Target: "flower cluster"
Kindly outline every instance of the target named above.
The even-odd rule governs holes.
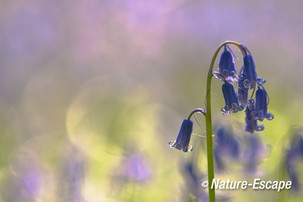
[[[241,111],[245,108],[246,116],[245,120],[246,124],[245,127],[245,131],[252,133],[255,131],[260,131],[264,130],[264,125],[258,125],[258,121],[263,121],[264,119],[271,120],[275,117],[267,111],[267,107],[269,103],[269,98],[267,93],[263,85],[266,81],[264,79],[257,77],[254,60],[249,50],[243,44],[241,47],[243,55],[243,65],[237,76],[237,70],[234,58],[230,48],[225,44],[219,63],[219,72],[213,72],[214,76],[224,82],[222,86],[222,90],[225,102],[225,106],[220,110],[224,115],[228,115],[230,113],[235,113]],[[252,90],[251,98],[249,98],[249,91]],[[238,92],[236,92],[235,85],[239,86],[238,87]],[[255,93],[255,99],[253,97]]]
[[[222,89],[225,102],[225,106],[221,108],[221,112],[225,115],[241,111],[246,107],[245,114],[246,113],[244,130],[252,134],[255,131],[264,131],[264,126],[258,124],[258,121],[263,122],[264,119],[271,120],[275,117],[272,114],[268,112],[269,97],[263,85],[265,84],[265,80],[257,76],[254,60],[250,52],[247,47],[238,43],[229,41],[224,43],[223,45],[218,48],[212,60],[207,80],[207,92],[206,99],[209,105],[206,105],[204,109],[197,108],[192,111],[188,118],[184,120],[176,140],[168,143],[169,146],[185,152],[192,151],[193,147],[189,145],[193,127],[193,123],[190,119],[193,114],[197,112],[206,115],[210,113],[210,90],[211,76],[215,77],[223,82]],[[228,43],[236,45],[241,51],[243,55],[243,66],[238,73],[236,63],[231,48],[227,45]],[[221,55],[219,63],[219,72],[213,71],[213,65],[216,57],[221,47],[225,47]],[[211,123],[211,116],[210,115],[206,116],[206,123]],[[251,96],[249,96],[249,91],[252,91]],[[238,89],[238,92],[235,87],[236,85]],[[226,139],[222,139],[223,143]]]

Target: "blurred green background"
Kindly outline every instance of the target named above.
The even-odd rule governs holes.
[[[205,133],[204,120],[198,115],[201,128],[195,123],[192,141],[195,150],[188,154],[168,147],[167,143],[175,139],[183,119],[196,107],[204,107],[206,76],[211,58],[218,45],[226,40],[234,40],[245,44],[253,54],[258,75],[268,80],[265,86],[270,97],[269,111],[275,115],[274,121],[264,121],[265,129],[259,136],[265,145],[255,174],[247,175],[243,168],[243,163],[230,160],[226,170],[215,175],[225,179],[251,180],[255,177],[272,180],[279,180],[284,150],[291,136],[289,129],[294,125],[300,125],[303,119],[302,96],[302,64],[303,26],[302,1],[259,1],[147,0],[73,0],[23,0],[2,0],[0,10],[0,201],[6,202],[33,201],[86,201],[90,202],[109,201],[194,201],[195,197],[187,181],[190,177],[183,168],[187,161],[193,162],[200,172],[200,180],[206,179]],[[224,117],[219,111],[224,104],[220,81],[213,80],[212,94],[214,125],[222,123],[232,125],[236,136],[241,139],[250,134],[243,133],[244,121],[244,112]],[[280,195],[275,191],[256,191],[249,189],[217,192],[223,198],[232,201],[277,201]],[[290,201],[302,201],[303,195],[301,191],[285,191],[283,196]],[[238,70],[242,65],[241,53],[233,48],[238,59],[237,64]],[[206,191],[201,188],[201,196]],[[303,173],[299,173],[303,182]]]

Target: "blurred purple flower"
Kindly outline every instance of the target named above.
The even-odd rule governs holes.
[[[261,160],[261,158],[265,151],[264,147],[260,138],[257,134],[252,134],[254,135],[246,135],[246,148],[244,152],[243,158],[245,165],[245,169],[247,173],[255,174],[257,170],[257,167]]]
[[[214,157],[217,169],[219,170],[223,170],[224,168],[224,163],[223,159],[226,157],[230,157],[236,160],[239,156],[239,143],[237,139],[234,136],[231,130],[228,130],[228,129],[224,127],[220,127],[217,131],[216,133],[215,140],[214,153]]]
[[[295,168],[296,168],[296,163],[298,159],[298,158],[302,156],[298,150],[300,149],[298,148],[292,148],[291,150],[287,151],[286,158],[286,169],[291,181],[292,181],[292,185],[295,191],[296,189],[296,191],[300,190],[301,186],[299,182],[299,179],[298,174]]]
[[[86,158],[84,154],[77,148],[71,145],[67,145],[68,151],[66,151],[66,155],[63,159],[62,165],[62,169],[60,173],[59,179],[60,187],[58,191],[59,191],[59,195],[62,200],[62,201],[66,201],[81,202],[85,201],[82,193],[83,185],[85,179],[86,169]]]
[[[38,199],[42,195],[42,191],[45,184],[45,174],[42,169],[40,160],[34,152],[29,149],[24,149],[25,147],[19,150],[14,153],[12,153],[9,159],[9,165],[12,173],[16,178],[17,182],[18,182],[16,186],[12,188],[11,193],[5,193],[5,198],[9,201],[19,201],[19,199],[24,198],[25,200]]]
[[[20,177],[23,185],[28,194],[32,196],[36,196],[39,194],[42,182],[42,178],[41,173],[37,170],[31,170],[24,172]]]
[[[69,174],[68,178],[69,184],[69,192],[75,201],[78,202],[83,201],[82,192],[82,186],[84,181],[85,175],[85,163],[83,160],[79,159],[80,160],[71,161],[69,164]]]
[[[188,162],[181,163],[180,170],[184,179],[185,183],[185,190],[184,201],[208,202],[209,200],[208,194],[206,190],[207,188],[202,187],[201,183],[206,179],[204,174],[198,170],[198,169],[192,161],[188,161]],[[216,193],[216,199],[219,201],[227,201],[231,198],[229,196],[224,194]]]
[[[303,157],[303,136],[297,132],[293,137],[291,141],[290,147],[286,152],[286,157],[285,161],[286,167],[287,172],[292,182],[293,189],[297,191],[300,190],[301,186],[299,181],[299,177],[298,172],[296,168],[298,163],[298,160]]]
[[[124,176],[128,179],[133,180],[139,182],[143,182],[147,180],[151,177],[151,173],[150,169],[146,163],[143,157],[142,157],[138,154],[132,154],[126,161],[126,163],[124,169]]]
[[[202,177],[204,177],[202,173],[198,174],[197,169],[192,162],[185,162],[180,164],[182,164],[182,166],[180,166],[186,185],[185,197],[189,198],[187,197],[193,198],[197,201],[201,202],[206,201],[208,201],[208,196],[207,192],[204,191],[201,185],[202,181]]]

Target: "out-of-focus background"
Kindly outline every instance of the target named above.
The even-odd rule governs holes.
[[[289,180],[283,161],[289,149],[288,143],[293,135],[292,126],[303,124],[302,85],[303,5],[302,1],[262,1],[144,0],[93,0],[89,1],[35,0],[2,0],[0,10],[0,201],[7,202],[32,201],[86,201],[90,202],[109,201],[207,201],[207,191],[198,185],[207,177],[204,120],[197,114],[199,125],[195,122],[191,143],[194,147],[193,153],[185,153],[168,147],[167,143],[176,139],[182,121],[192,109],[204,105],[206,76],[211,58],[218,45],[226,40],[234,40],[245,44],[253,54],[258,75],[267,79],[265,87],[270,97],[269,111],[276,115],[273,121],[264,121],[265,131],[251,135],[244,132],[244,112],[223,116],[219,111],[224,105],[220,81],[213,79],[213,126],[218,130],[223,127],[228,128],[228,132],[237,144],[236,152],[216,141],[217,154],[216,176],[225,179],[252,180],[257,177],[267,180]],[[303,194],[298,184],[298,189],[284,192],[244,190],[218,191],[217,198],[221,200],[240,201],[275,201],[282,198],[292,201],[302,201]],[[295,179],[303,184],[301,159],[300,155],[295,161]],[[241,53],[233,47],[235,55],[239,58],[237,65],[239,70],[243,64]]]

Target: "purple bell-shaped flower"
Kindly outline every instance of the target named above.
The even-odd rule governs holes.
[[[182,124],[177,138],[176,141],[172,142],[169,142],[168,144],[172,149],[173,147],[179,150],[183,150],[184,152],[191,151],[192,151],[193,147],[190,145],[189,144],[193,128],[193,122],[192,120],[184,119],[183,123]]]
[[[227,45],[226,47],[225,45],[224,50],[220,58],[219,65],[219,73],[225,77],[227,79],[231,77],[232,78],[234,78],[236,75],[237,71],[235,62],[232,54],[230,50],[227,49]]]
[[[241,72],[243,71],[242,75],[244,80],[244,84],[246,88],[250,88],[251,89],[255,87],[257,80],[257,73],[256,73],[254,61],[252,56],[250,55],[245,55],[243,59],[244,61],[244,65]]]
[[[256,114],[255,110],[254,99],[250,99],[248,102],[245,113],[246,113],[245,122],[246,123],[245,128],[244,128],[246,132],[253,133],[255,131],[262,131],[264,130],[264,126],[262,125],[258,125],[257,120],[255,118],[255,114]]]
[[[243,110],[243,107],[239,105],[237,95],[235,90],[232,84],[228,82],[225,82],[222,86],[222,90],[226,106],[221,109],[221,111],[224,115],[228,115],[231,112],[235,113]]]
[[[275,117],[271,113],[267,112],[268,98],[267,92],[265,90],[263,86],[261,87],[263,88],[258,87],[258,90],[256,92],[256,117],[254,117],[258,120],[262,121],[266,118],[267,120],[271,120]]]

